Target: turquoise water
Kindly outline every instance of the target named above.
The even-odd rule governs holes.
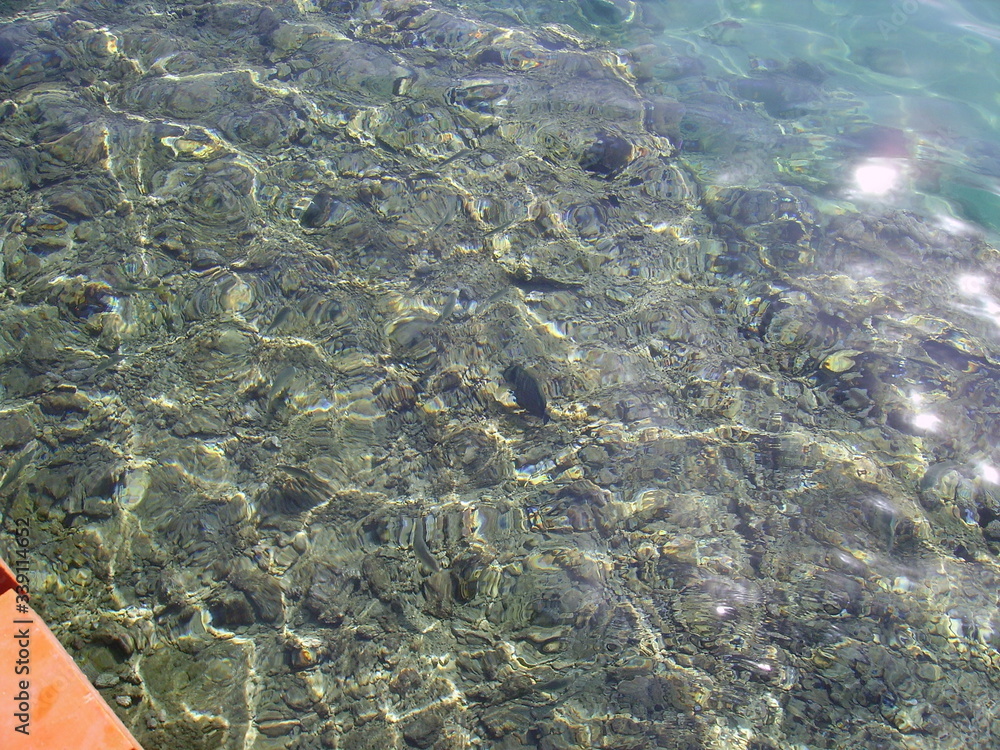
[[[985,2],[650,2],[570,0],[540,4],[322,0],[216,2],[69,0],[57,4],[0,2],[0,418],[0,508],[5,529],[30,526],[32,602],[146,749],[821,750],[992,750],[1000,745],[1000,224],[996,5]]]
[[[714,61],[710,69],[719,74],[744,75],[752,71],[757,60],[798,58],[820,65],[829,76],[824,85],[846,96],[840,118],[834,115],[821,132],[830,137],[829,125],[836,129],[859,117],[890,128],[898,128],[909,136],[911,161],[906,164],[906,174],[891,202],[900,205],[918,205],[928,212],[954,213],[994,230],[998,228],[997,175],[998,107],[997,8],[988,2],[754,2],[670,4],[652,3],[648,6],[666,28],[661,38],[667,45],[689,46],[701,59]],[[908,202],[908,193],[919,193],[922,199]]]

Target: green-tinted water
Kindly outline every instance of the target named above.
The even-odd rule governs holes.
[[[987,2],[644,2],[585,0],[523,4],[420,2],[206,2],[71,0],[55,5],[8,3],[0,33],[0,251],[0,506],[4,528],[30,527],[32,601],[146,748],[784,749],[986,750],[1000,745],[1000,456],[998,323],[996,9]]]
[[[821,66],[827,76],[823,85],[844,99],[832,103],[833,110],[816,106],[815,113],[821,135],[833,137],[856,117],[902,131],[910,138],[910,156],[892,201],[901,205],[916,192],[922,211],[949,213],[949,207],[938,202],[943,198],[960,215],[996,230],[998,218],[996,197],[998,78],[996,9],[991,3],[925,2],[911,1],[888,3],[840,2],[732,2],[720,8],[708,3],[651,5],[662,15],[667,43],[693,44],[699,59],[713,61],[710,70],[719,74],[750,75],[761,61],[799,59]],[[843,189],[845,180],[830,186]]]

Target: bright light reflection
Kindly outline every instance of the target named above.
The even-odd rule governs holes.
[[[932,431],[940,424],[941,419],[935,415],[930,413],[922,413],[914,416],[913,421],[914,426],[922,430]]]
[[[981,478],[987,482],[995,484],[1000,484],[1000,470],[989,464],[984,463],[979,468]]]
[[[976,295],[983,294],[986,290],[987,281],[986,277],[969,274],[961,275],[957,280],[958,287],[961,292],[967,295]]]
[[[934,217],[939,227],[951,235],[962,236],[968,235],[975,232],[974,226],[969,223],[948,215],[938,214]]]
[[[995,325],[1000,326],[1000,304],[989,293],[989,279],[984,276],[969,274],[964,274],[956,278],[958,291],[978,303],[978,307],[960,304],[957,306],[962,310],[976,316],[990,321]]]
[[[856,188],[863,194],[880,196],[888,193],[896,187],[902,172],[897,165],[882,159],[871,159],[857,167],[854,172],[854,180]]]

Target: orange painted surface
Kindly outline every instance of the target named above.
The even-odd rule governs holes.
[[[11,750],[140,750],[139,745],[44,623],[29,606],[25,613],[18,610],[16,580],[13,571],[0,559],[0,747]],[[18,711],[26,704],[27,712]]]

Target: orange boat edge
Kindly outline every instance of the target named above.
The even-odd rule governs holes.
[[[23,750],[142,750],[138,743],[42,620],[19,594],[16,575],[0,558],[0,717],[0,747]]]

